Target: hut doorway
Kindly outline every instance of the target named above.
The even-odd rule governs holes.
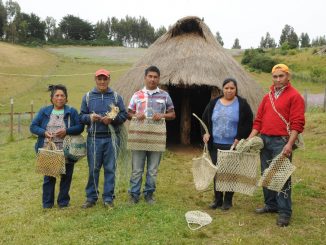
[[[202,142],[201,135],[201,130],[200,125],[197,119],[191,115],[194,113],[201,118],[205,108],[214,94],[219,93],[216,91],[220,91],[217,87],[207,86],[174,86],[170,85],[166,87],[171,97],[175,107],[176,119],[172,121],[167,121],[167,138],[168,144],[182,144],[184,145],[197,144]]]

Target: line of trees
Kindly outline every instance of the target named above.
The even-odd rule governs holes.
[[[279,47],[286,49],[293,49],[301,47],[301,48],[310,47],[314,47],[326,45],[326,39],[325,35],[317,37],[311,41],[308,33],[301,33],[300,37],[295,33],[294,28],[286,24],[282,30],[279,42]],[[260,41],[259,48],[275,48],[278,46],[274,38],[273,39],[268,31],[265,36],[266,37],[262,36]],[[241,49],[240,41],[237,37],[233,44],[232,49]],[[219,32],[216,32],[216,38],[219,43],[223,46],[224,44],[223,40]]]
[[[163,26],[156,30],[143,16],[138,18],[127,16],[124,18],[118,19],[114,17],[98,21],[95,25],[78,17],[71,15],[64,16],[59,23],[52,17],[48,17],[43,21],[34,13],[28,14],[24,13],[17,2],[10,0],[3,4],[2,0],[0,0],[0,37],[2,40],[14,43],[21,43],[30,44],[35,43],[72,44],[76,43],[80,44],[109,45],[115,45],[131,47],[147,47],[168,30]]]

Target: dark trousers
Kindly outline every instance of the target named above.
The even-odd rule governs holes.
[[[216,191],[216,178],[214,178],[214,192],[215,202],[216,202],[218,206],[222,206],[223,203],[232,205],[232,200],[234,193],[235,192],[225,192],[225,193],[218,191]],[[213,143],[209,148],[209,152],[213,163],[216,165],[218,164],[217,161],[217,159],[218,149],[223,150],[228,150],[230,149],[232,145],[228,144],[217,144]],[[223,200],[223,196],[224,194],[224,198]]]
[[[282,191],[278,193],[275,191],[270,190],[264,187],[263,190],[265,206],[271,209],[278,210],[279,214],[286,217],[291,217],[292,213],[291,187],[291,176],[286,182],[282,189]],[[283,148],[287,142],[280,136],[274,136],[260,135],[264,143],[264,147],[261,151],[260,155],[261,161],[261,170],[262,172],[269,167],[272,159],[282,152]],[[290,160],[293,158],[291,154]]]
[[[57,200],[58,205],[62,207],[68,206],[70,199],[69,192],[71,184],[74,166],[73,162],[68,164],[66,164],[66,173],[65,175],[61,175],[60,184],[60,188]],[[56,177],[46,176],[44,176],[43,187],[43,194],[42,198],[43,208],[50,208],[54,206]]]

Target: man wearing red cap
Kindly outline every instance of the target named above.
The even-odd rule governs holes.
[[[261,151],[260,155],[261,159],[261,168],[262,172],[269,167],[272,159],[281,153],[291,160],[294,143],[299,133],[303,131],[305,122],[304,111],[304,101],[302,97],[295,88],[291,86],[289,68],[283,64],[278,64],[273,67],[272,74],[273,85],[271,86],[269,94],[265,95],[260,105],[254,122],[252,131],[248,138],[250,138],[260,133],[264,143],[264,147]],[[269,213],[279,213],[276,224],[281,227],[290,225],[289,224],[292,213],[291,192],[291,176],[283,187],[281,192],[277,193],[264,187],[263,190],[265,204],[263,208],[256,209],[256,213],[260,214]],[[289,123],[289,132],[285,123],[284,119]]]
[[[104,69],[100,69],[96,71],[95,76],[96,87],[85,95],[82,100],[80,116],[81,122],[87,126],[88,137],[87,138],[87,157],[89,169],[89,173],[88,182],[86,188],[87,201],[82,206],[82,208],[89,208],[94,206],[98,199],[98,186],[100,170],[103,165],[104,172],[104,188],[102,196],[104,207],[113,207],[115,181],[116,155],[119,142],[120,125],[126,121],[128,115],[126,111],[122,98],[108,86],[110,81],[110,72]]]

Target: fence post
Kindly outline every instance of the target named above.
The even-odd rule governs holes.
[[[18,133],[20,137],[21,135],[21,113],[19,113],[18,116]]]
[[[308,108],[308,98],[307,89],[305,89],[304,92],[304,103],[305,109],[304,107],[304,112],[306,112]]]
[[[14,100],[11,96],[10,101],[10,109],[11,107],[10,112],[10,140],[13,140],[13,125],[14,113],[13,115],[14,111],[13,108],[14,104]]]
[[[326,86],[325,88],[324,101],[324,107],[323,111],[326,112]]]
[[[33,113],[34,115],[33,110],[33,99],[31,102],[31,113],[30,111],[31,123],[33,119]]]

